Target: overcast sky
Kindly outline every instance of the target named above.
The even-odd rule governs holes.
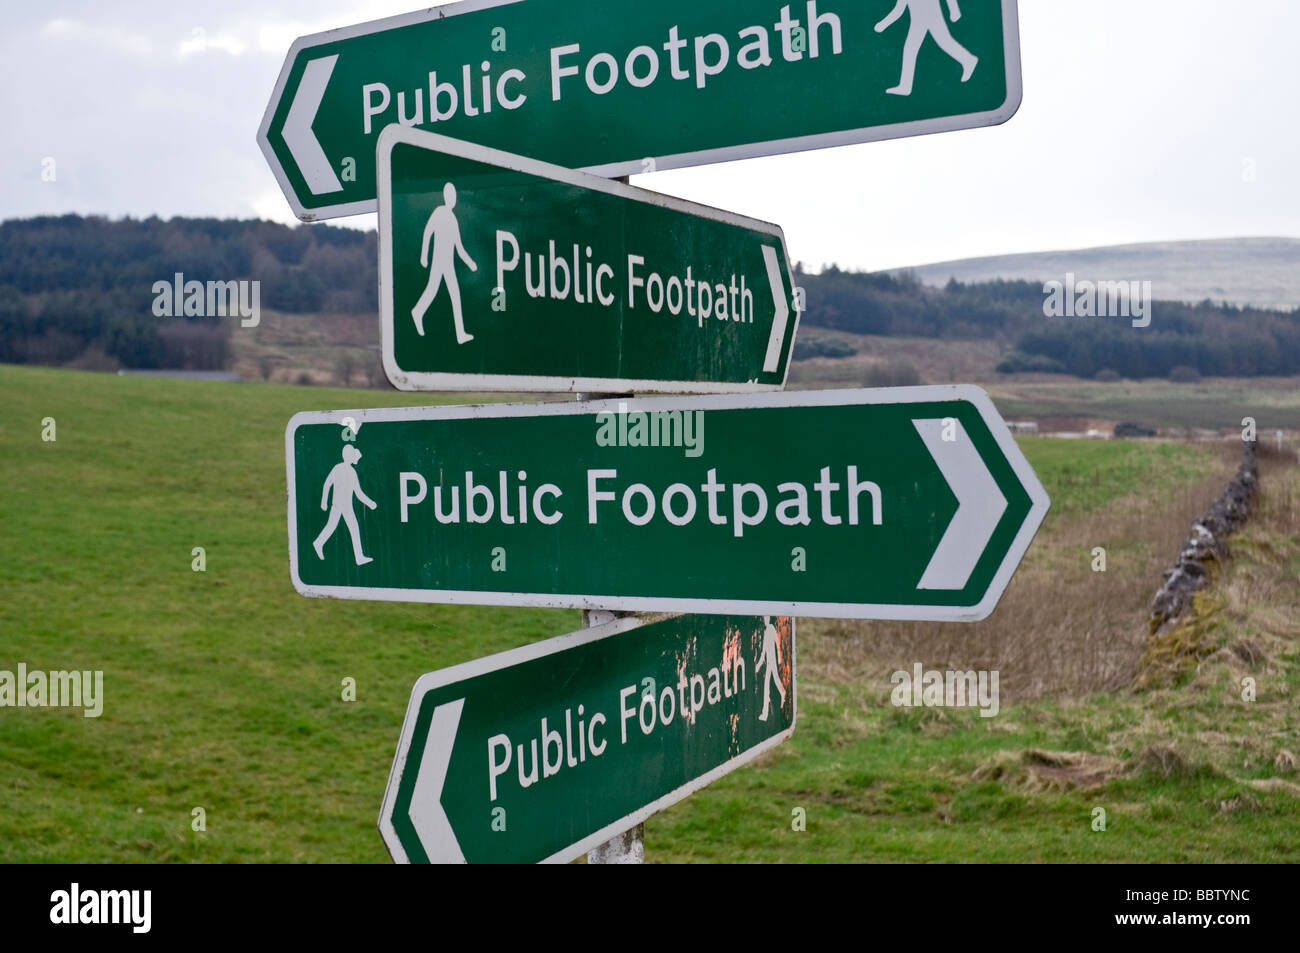
[[[1020,0],[1025,104],[1005,126],[639,176],[633,183],[777,223],[785,229],[791,257],[817,268],[826,263],[868,271],[971,256],[1160,240],[1300,234],[1300,1],[1271,0]],[[7,122],[0,158],[0,218],[70,212],[121,215],[256,217],[295,222],[254,139],[289,43],[300,35],[416,9],[411,0],[224,0],[220,3],[173,0],[48,0],[39,4],[6,3],[0,43],[0,99]],[[55,181],[42,181],[42,160],[55,160]],[[335,222],[373,228],[373,215]]]

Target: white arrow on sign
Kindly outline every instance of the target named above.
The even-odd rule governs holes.
[[[790,310],[784,295],[781,269],[776,249],[770,246],[764,245],[762,250],[775,304],[775,314],[771,331],[763,369],[765,373],[773,373],[777,371],[782,356],[786,329]]]
[[[926,590],[963,590],[1009,504],[998,487],[978,451],[968,437],[960,421],[939,419],[913,420],[914,426],[958,501],[958,507],[916,588]],[[950,425],[955,439],[944,440],[943,432]]]
[[[312,194],[325,194],[342,191],[343,187],[337,177],[312,128],[338,57],[333,55],[308,62],[283,127],[282,136]]]
[[[466,861],[441,801],[442,794],[465,698],[438,706],[433,712],[415,785],[412,793],[409,817],[431,862],[438,863],[465,863]]]

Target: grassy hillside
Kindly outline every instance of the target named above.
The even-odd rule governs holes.
[[[1087,417],[1112,422],[1128,421],[1155,428],[1180,429],[1185,427],[1240,432],[1243,417],[1255,418],[1261,441],[1274,442],[1274,430],[1300,431],[1300,378],[1219,378],[1184,384],[1160,380],[1103,382],[1037,377],[990,382],[986,386],[1001,412],[1008,416],[1055,417]]]
[[[806,389],[875,386],[878,369],[896,367],[913,368],[922,383],[976,382],[987,389],[1002,414],[1010,418],[1073,418],[1101,425],[1124,421],[1173,430],[1185,428],[1240,430],[1242,417],[1255,417],[1261,434],[1277,429],[1300,431],[1300,377],[1207,378],[1196,383],[1177,383],[1162,379],[1099,381],[1049,374],[999,374],[995,369],[1004,352],[999,342],[875,336],[801,326],[800,338],[842,342],[857,350],[851,357],[808,359],[793,364],[789,380],[790,389]]]
[[[0,367],[7,494],[0,508],[0,669],[104,669],[106,707],[98,720],[67,711],[1,709],[0,860],[380,861],[387,858],[374,825],[410,687],[421,673],[577,628],[578,613],[448,607],[384,606],[303,599],[288,579],[283,432],[296,410],[419,403],[401,395],[216,384]],[[190,811],[198,805],[207,810],[207,834],[190,832]],[[56,418],[57,443],[40,441],[43,417]],[[355,678],[358,702],[341,702],[341,681]],[[191,571],[191,550],[206,548],[207,572]]]
[[[386,861],[375,822],[411,684],[421,673],[576,629],[577,612],[307,601],[292,591],[287,572],[283,431],[296,411],[419,404],[411,395],[148,379],[0,366],[4,494],[0,498],[0,669],[103,669],[105,713],[95,720],[67,710],[0,708],[0,861]],[[1173,444],[1089,444],[1033,439],[1024,448],[1055,502],[1047,523],[997,614],[979,626],[800,624],[800,718],[793,742],[648,822],[647,847],[651,860],[1091,859],[1300,860],[1300,817],[1288,788],[1252,788],[1253,781],[1294,779],[1294,769],[1271,767],[1279,749],[1299,750],[1288,692],[1300,685],[1297,589],[1276,585],[1300,567],[1295,496],[1273,498],[1270,523],[1253,532],[1237,597],[1216,609],[1227,645],[1245,631],[1259,648],[1260,704],[1244,711],[1205,665],[1196,683],[1133,696],[1122,689],[1141,653],[1145,605],[1186,526],[1235,463],[1214,448]],[[998,718],[890,706],[888,671],[912,663],[1003,668],[1003,712]],[[1099,788],[1044,787],[1028,748],[1069,751],[1118,763]],[[1110,571],[1091,573],[1088,554],[1094,544],[1110,547]],[[1089,831],[1094,803],[1113,809],[1109,833]],[[1171,774],[1151,752],[1164,743],[1183,747]],[[1295,470],[1276,469],[1267,486],[1296,486]],[[808,831],[790,831],[791,809],[808,810]],[[207,572],[191,571],[192,550],[206,549]],[[356,679],[357,702],[341,700],[342,679]],[[45,417],[56,419],[57,442],[40,440]],[[195,807],[206,810],[207,832],[190,830]]]
[[[1089,575],[1081,544],[1120,539],[1125,511],[1138,504],[1137,523],[1152,528],[1151,511],[1172,486],[1148,471],[1163,488],[1105,502],[1096,494],[1047,528],[994,618],[951,640],[913,626],[805,624],[800,633],[800,722],[793,738],[752,771],[740,773],[663,814],[646,834],[661,841],[663,859],[858,862],[1296,863],[1300,858],[1300,708],[1300,483],[1295,466],[1274,464],[1265,470],[1265,488],[1256,520],[1232,542],[1234,559],[1213,590],[1198,597],[1194,625],[1202,638],[1184,681],[1137,693],[1128,688],[1136,663],[1128,657],[1111,690],[1086,691],[1108,679],[1096,665],[1125,641],[1124,613],[1107,604],[1128,599],[1130,564],[1142,547],[1112,546],[1110,572]],[[994,719],[945,709],[905,709],[891,706],[887,673],[919,659],[928,668],[979,666],[981,658],[1002,668],[1004,708]],[[1035,450],[1035,440],[1026,449],[1056,500],[1067,490]],[[1037,697],[1031,679],[1055,680],[1057,691]],[[1015,625],[1033,620],[1023,600],[1043,602],[1036,627]],[[807,831],[791,831],[791,811],[806,811]],[[1054,554],[1073,558],[1045,573]],[[1252,679],[1257,695],[1246,701],[1244,679]],[[1137,650],[1143,633],[1132,631],[1127,640]],[[1105,831],[1093,826],[1104,810]]]

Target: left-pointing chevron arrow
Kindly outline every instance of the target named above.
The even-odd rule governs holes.
[[[465,699],[458,699],[437,707],[433,712],[412,796],[408,815],[429,856],[446,862],[464,862],[464,857],[442,803],[442,795]]]
[[[685,615],[651,621],[630,617],[425,675],[414,686],[380,817],[380,831],[394,861],[417,863],[523,863],[568,861],[760,755],[792,735],[796,714],[794,619],[776,616]]]
[[[602,176],[627,175],[998,124],[1015,114],[1021,100],[1017,0],[984,0],[955,27],[970,67],[960,70],[923,70],[916,95],[899,96],[898,28],[882,46],[873,33],[879,4],[825,2],[807,6],[793,4],[796,30],[807,31],[806,51],[792,54],[786,36],[785,63],[768,58],[770,27],[748,26],[777,14],[752,0],[664,0],[610,17],[605,4],[567,0],[465,0],[301,37],[290,46],[261,130],[262,146],[294,211],[303,220],[321,220],[376,211],[375,143],[381,130],[391,124],[414,126]],[[337,57],[324,98],[312,103],[313,129],[343,188],[323,191],[329,179],[287,142],[286,112],[325,68],[309,66]],[[695,34],[694,74],[678,69],[691,55],[679,56],[678,29]],[[924,36],[914,21],[911,36]]]
[[[313,194],[318,195],[342,191],[342,186],[312,128],[338,57],[334,55],[310,61],[306,66],[282,131],[284,140],[305,181]]]

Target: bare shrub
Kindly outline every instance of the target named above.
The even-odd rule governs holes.
[[[907,361],[895,360],[872,365],[866,369],[863,382],[866,387],[892,387],[915,386],[921,384],[921,376],[916,367]]]
[[[162,325],[158,330],[159,358],[160,367],[194,370],[219,370],[224,367],[227,359],[229,331],[225,324],[175,320]]]

